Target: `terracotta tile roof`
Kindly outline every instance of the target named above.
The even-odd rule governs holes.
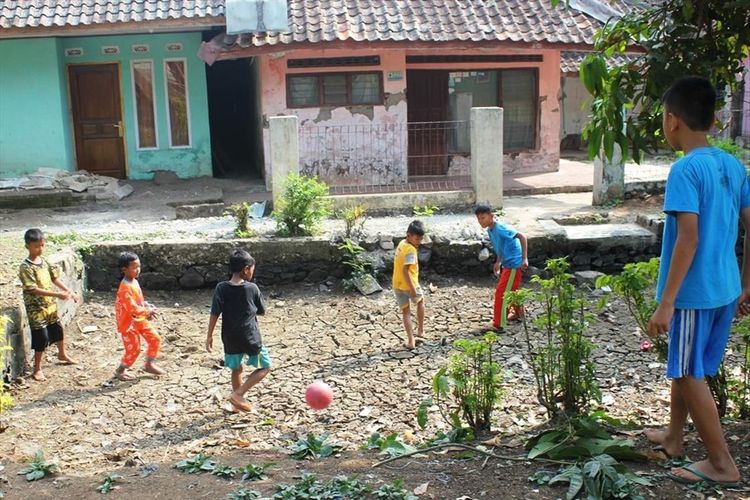
[[[595,30],[603,23],[595,18],[598,4],[606,4],[621,12],[628,11],[633,0],[570,0],[578,9],[551,6],[550,0],[287,0],[290,32],[241,35],[238,45],[259,47],[293,43],[314,43],[350,40],[355,41],[435,42],[450,41],[500,41],[530,43],[540,42],[574,44],[591,44]],[[224,15],[225,0],[61,0],[0,0],[0,28],[69,27],[161,20],[194,19]],[[588,8],[592,15],[583,14]]]
[[[224,0],[191,0],[187,1],[147,0],[122,1],[116,0],[0,0],[0,28],[60,27],[112,23],[119,23],[205,17],[223,15],[224,11]]]
[[[581,62],[584,58],[590,52],[580,51],[561,51],[561,73],[578,73]],[[616,55],[611,58],[607,61],[608,65],[620,65],[633,60],[637,57],[637,54],[625,54],[624,56]]]
[[[305,42],[358,41],[398,41],[402,42],[433,41],[503,41],[533,43],[538,42],[577,44],[592,44],[595,30],[603,24],[578,10],[552,7],[549,0],[288,0],[291,32],[254,35],[242,35],[240,45],[262,46]],[[597,0],[602,3],[611,4],[621,12],[631,8],[621,0]]]

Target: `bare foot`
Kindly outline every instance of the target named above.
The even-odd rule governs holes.
[[[247,400],[233,392],[229,395],[229,400],[235,408],[239,410],[244,412],[248,412],[252,410],[252,406]]]
[[[124,372],[116,372],[115,375],[119,381],[131,381],[136,379],[136,377],[130,373],[126,371],[122,371]]]
[[[520,321],[524,314],[513,311],[508,314],[507,319],[509,321]]]
[[[40,370],[33,372],[32,377],[33,379],[40,382],[43,382],[47,380],[45,376],[41,370]]]
[[[162,375],[165,373],[163,369],[160,368],[156,365],[152,363],[146,363],[144,366],[144,371],[151,374],[158,376]]]
[[[416,337],[423,338],[425,338],[425,335],[423,331],[422,332],[418,332],[416,333]]]
[[[415,349],[416,345],[414,344],[410,344],[409,342],[405,342],[404,344],[405,348],[411,350]]]
[[[669,458],[681,457],[684,453],[684,449],[681,435],[677,440],[670,437],[667,430],[661,429],[648,429],[643,431],[645,436],[650,442],[659,446]]]
[[[697,462],[680,467],[671,468],[672,475],[689,483],[696,483],[702,481],[721,484],[728,483],[737,483],[740,479],[740,473],[733,463],[731,470],[719,471],[707,460]]]
[[[66,355],[58,355],[58,359],[62,365],[73,365],[78,364],[77,361],[70,357]]]

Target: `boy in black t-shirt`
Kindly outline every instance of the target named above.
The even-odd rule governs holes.
[[[211,353],[213,345],[213,333],[219,316],[223,316],[221,331],[221,336],[224,347],[224,357],[225,365],[232,370],[231,379],[233,390],[228,399],[237,410],[248,412],[253,408],[245,398],[246,392],[268,375],[271,367],[271,360],[268,350],[263,346],[256,316],[265,314],[265,307],[258,287],[250,281],[254,273],[255,261],[247,251],[237,250],[231,255],[229,265],[232,276],[230,280],[219,283],[214,291],[206,342],[206,350]],[[242,383],[243,361],[256,369]]]

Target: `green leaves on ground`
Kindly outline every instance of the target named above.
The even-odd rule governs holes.
[[[261,498],[262,494],[258,491],[245,488],[239,490],[228,495],[229,500],[256,500]]]
[[[329,500],[360,499],[365,497],[369,490],[367,484],[361,481],[356,477],[339,476],[326,483],[319,481],[315,475],[306,473],[302,475],[301,480],[294,484],[282,484],[277,486],[277,492],[272,498],[275,500],[300,500],[302,499]]]
[[[600,454],[584,462],[582,466],[576,465],[567,466],[556,473],[545,470],[539,471],[528,479],[539,485],[565,483],[569,485],[566,495],[566,500],[571,500],[583,492],[590,499],[610,499],[625,498],[635,500],[640,500],[644,498],[636,493],[636,485],[651,486],[651,482],[630,472],[613,458],[606,454]]]
[[[96,490],[103,494],[106,494],[113,490],[119,488],[116,484],[122,481],[123,477],[119,475],[109,473],[104,476],[101,486],[100,484]]]
[[[590,417],[576,417],[569,420],[565,428],[545,431],[530,439],[526,444],[529,459],[544,458],[559,460],[587,458],[605,454],[618,459],[643,461],[647,458],[636,451],[633,441],[613,438],[600,424]]]
[[[45,461],[43,452],[40,450],[35,455],[29,465],[18,472],[18,475],[24,475],[27,481],[35,481],[58,472],[58,466],[53,463]]]
[[[224,465],[215,465],[211,473],[212,474],[222,478],[229,479],[234,477],[239,473],[239,469],[230,466]]]
[[[187,459],[183,460],[177,463],[175,467],[183,472],[190,474],[194,474],[202,472],[212,472],[216,467],[216,462],[209,457],[203,454],[199,454]]]
[[[370,437],[365,445],[365,449],[376,449],[380,450],[380,454],[384,454],[390,457],[394,457],[413,452],[417,450],[415,447],[405,444],[399,437],[397,433],[393,433],[383,438],[379,433],[375,432]]]
[[[404,488],[403,480],[395,480],[393,483],[384,485],[373,492],[375,498],[383,500],[417,500],[418,497],[408,490]]]
[[[413,208],[413,215],[419,217],[430,217],[440,210],[439,206],[431,205],[427,205],[421,206],[415,205]]]
[[[260,465],[248,464],[244,467],[238,470],[242,475],[242,480],[251,481],[256,481],[268,479],[268,475],[266,474],[266,470],[276,464],[272,463],[265,463],[267,464]]]
[[[308,433],[306,439],[301,439],[291,447],[291,451],[290,455],[297,460],[306,459],[326,458],[337,452],[343,450],[343,447],[337,444],[326,444],[325,442],[331,433],[325,433],[317,436],[313,433]]]

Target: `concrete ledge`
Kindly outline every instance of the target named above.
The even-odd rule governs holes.
[[[415,206],[436,205],[443,209],[472,207],[475,203],[475,193],[471,190],[459,190],[455,191],[419,192],[384,193],[368,194],[335,195],[331,196],[336,211],[354,205],[361,204],[367,207],[368,213],[376,214],[394,211],[410,210]]]
[[[27,208],[52,208],[77,204],[80,198],[75,197],[71,191],[59,189],[41,190],[35,190],[7,191],[0,191],[0,208],[22,209]]]

